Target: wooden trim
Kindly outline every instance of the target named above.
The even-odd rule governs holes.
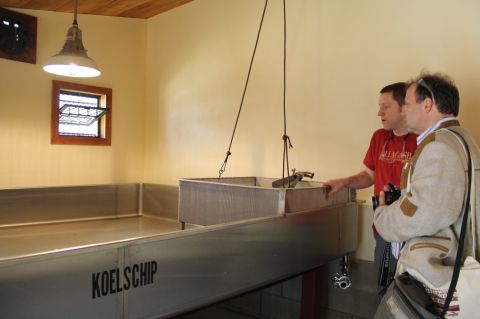
[[[136,18],[147,19],[190,2],[194,0],[109,0],[108,0],[98,0],[94,1],[79,1],[78,6],[78,14],[86,14],[112,16]],[[51,0],[47,1],[29,0],[9,0],[5,1],[0,1],[0,5],[24,9],[43,10],[69,13],[73,13],[73,1],[69,0]]]
[[[111,145],[112,108],[112,89],[60,81],[52,80],[52,98],[51,121],[51,144],[62,144],[85,145],[100,145],[107,146]],[[102,137],[89,137],[67,136],[58,135],[59,127],[59,93],[61,89],[72,91],[86,93],[91,93],[101,95],[106,98],[102,99],[108,108],[108,110],[100,122],[101,130],[105,132]]]

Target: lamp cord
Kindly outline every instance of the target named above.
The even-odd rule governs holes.
[[[264,8],[261,19],[254,48],[245,84],[241,100],[234,127],[225,159],[219,171],[218,182],[226,169],[228,159],[231,154],[231,149],[233,140],[236,130],[240,115],[242,109],[245,96],[249,81],[249,79],[256,51],[259,40],[266,10],[268,2],[268,0],[265,0]]]
[[[74,0],[74,20],[73,24],[77,24],[77,14],[78,0]]]

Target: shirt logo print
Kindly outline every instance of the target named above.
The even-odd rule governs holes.
[[[390,164],[397,163],[403,164],[408,161],[409,161],[412,156],[412,152],[404,151],[400,151],[384,150],[380,153],[379,158],[379,160],[386,162]]]

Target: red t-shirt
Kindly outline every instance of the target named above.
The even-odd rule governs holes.
[[[399,188],[401,172],[404,163],[408,161],[413,155],[417,147],[416,134],[411,133],[401,136],[396,136],[392,131],[388,131],[384,129],[380,129],[375,131],[371,139],[370,145],[363,162],[365,166],[375,172],[374,187],[374,195],[378,196],[379,192],[384,189],[384,185],[390,183]],[[373,227],[374,232],[377,233],[375,228]]]
[[[391,183],[398,187],[400,183],[400,177],[403,164],[409,160],[413,155],[417,147],[416,139],[418,135],[411,133],[401,136],[394,135],[392,131],[387,131],[383,129],[376,130],[371,139],[370,145],[363,162],[365,166],[375,172],[374,191],[376,197],[386,184]]]

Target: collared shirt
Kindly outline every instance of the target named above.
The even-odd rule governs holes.
[[[421,134],[417,137],[417,145],[419,145],[429,134],[433,132],[440,127],[442,123],[452,120],[456,120],[456,118],[452,116],[448,116],[450,117],[446,117],[438,121],[432,126],[426,130]]]

